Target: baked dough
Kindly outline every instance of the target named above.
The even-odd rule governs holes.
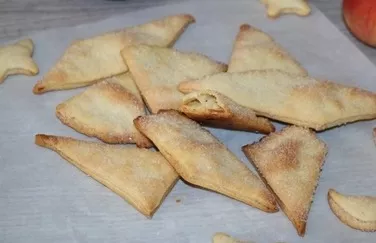
[[[204,90],[212,90],[220,93],[230,98],[239,104],[252,109],[259,115],[284,122],[314,129],[318,131],[348,123],[363,120],[376,119],[376,94],[368,91],[353,87],[343,85],[335,82],[318,80],[304,75],[297,75],[278,70],[258,70],[238,73],[223,73],[207,76],[201,79],[183,82],[179,86],[179,90],[185,93]]]
[[[207,75],[225,71],[227,70],[227,65],[217,62],[202,54],[182,52],[170,48],[142,45],[138,45],[125,48],[122,52],[122,55],[129,68],[132,75],[149,109],[152,113],[156,113],[160,110],[171,109],[179,109],[183,97],[182,93],[178,91],[177,87],[180,82],[186,79],[197,79]]]
[[[123,198],[144,215],[151,218],[166,196],[178,180],[178,176],[174,170],[160,153],[145,149],[141,149],[129,146],[113,145],[82,141],[71,138],[65,137],[38,134],[36,136],[35,143],[40,146],[51,149],[82,171],[108,188]]]
[[[274,212],[278,211],[274,197],[267,189],[260,179],[216,138],[198,124],[173,109],[169,111],[162,111],[157,114],[139,117],[135,121],[136,127],[153,142],[182,178],[192,184],[220,193],[267,212]]]
[[[327,147],[324,142],[318,139],[313,131],[299,127],[291,126],[283,129],[282,131],[273,133],[266,137],[262,138],[260,142],[243,146],[243,151],[252,164],[254,165],[260,176],[272,191],[280,207],[293,224],[300,236],[304,236],[306,228],[306,224],[311,205],[320,176],[321,169],[324,163],[324,160],[327,153]]]
[[[171,46],[178,38],[189,24],[195,21],[191,15],[183,14],[177,15],[169,16],[140,25],[105,33],[101,35],[75,41],[69,46],[57,62],[47,73],[34,87],[33,92],[39,94],[54,90],[59,90],[70,89],[90,85],[106,78],[126,72],[128,68],[121,57],[120,52],[124,47],[134,44],[140,43],[161,46]]]

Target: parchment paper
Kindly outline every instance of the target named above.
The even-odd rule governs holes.
[[[61,124],[54,114],[56,105],[84,89],[48,93],[38,96],[32,94],[32,86],[53,64],[71,41],[113,29],[142,23],[167,15],[185,12],[193,14],[198,22],[189,27],[176,44],[175,48],[203,53],[217,60],[227,62],[231,53],[232,43],[241,23],[249,23],[269,33],[307,68],[312,76],[329,79],[371,90],[376,91],[376,69],[366,57],[348,40],[314,7],[310,17],[305,18],[286,16],[276,20],[270,20],[265,17],[264,7],[257,1],[210,1],[192,1],[130,13],[100,22],[75,27],[41,32],[30,37],[36,42],[35,58],[40,68],[40,75],[35,77],[13,76],[0,85],[0,242],[14,243],[23,242],[51,243],[102,242],[208,243],[215,232],[222,231],[244,240],[253,240],[258,243],[283,241],[289,243],[300,242],[319,243],[376,242],[376,234],[360,232],[345,226],[330,211],[326,197],[329,187],[345,193],[376,195],[376,149],[372,139],[371,131],[376,122],[359,122],[320,133],[319,137],[329,145],[329,151],[309,217],[306,236],[302,238],[298,237],[291,223],[283,213],[268,214],[221,195],[192,187],[179,182],[168,196],[152,220],[146,219],[118,196],[71,165],[53,152],[36,146],[34,142],[34,134],[41,133],[70,136],[87,140],[92,140]],[[239,148],[243,145],[258,140],[261,136],[257,134],[210,129],[253,170]]]

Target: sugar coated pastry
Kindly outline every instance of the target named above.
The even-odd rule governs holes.
[[[130,90],[125,88],[119,84],[109,81],[102,81],[85,90],[85,91],[65,101],[56,107],[56,115],[63,123],[79,132],[91,137],[96,137],[105,142],[114,144],[119,143],[134,143],[141,147],[151,147],[153,144],[134,127],[133,120],[139,116],[146,114],[143,102]]]
[[[100,143],[82,141],[67,137],[38,134],[35,138],[35,143],[40,146],[50,149],[58,153],[62,157],[82,171],[108,188],[123,198],[141,213],[150,218],[159,207],[166,196],[178,180],[178,176],[175,171],[166,160],[159,152],[127,146],[117,145],[111,145]]]
[[[179,84],[179,90],[186,94],[194,91],[211,90],[218,92],[230,98],[239,104],[250,108],[255,111],[258,115],[287,123],[314,129],[318,131],[348,123],[363,120],[370,120],[376,118],[376,94],[359,88],[348,86],[330,81],[323,81],[304,75],[299,75],[277,70],[255,70],[251,71],[236,73],[222,73],[207,76],[201,79],[186,81]]]
[[[209,132],[194,121],[174,110],[162,111],[157,114],[139,117],[135,121],[136,127],[146,136],[151,140],[183,179],[195,185],[220,193],[249,205],[270,213],[278,211],[275,200],[273,196],[259,178],[243,163],[223,144]]]
[[[124,47],[131,45],[140,43],[160,46],[172,46],[178,38],[184,31],[187,26],[195,21],[193,16],[185,14],[179,14],[165,17],[140,25],[117,30],[109,32],[93,37],[72,42],[60,58],[34,87],[33,92],[39,94],[54,90],[59,90],[70,89],[90,85],[106,78],[126,72],[129,69],[122,59],[120,52]]]
[[[273,192],[280,207],[293,224],[300,236],[304,236],[309,213],[324,161],[327,152],[327,148],[326,144],[317,138],[314,132],[300,127],[291,126],[283,129],[282,131],[273,133],[263,138],[259,142],[243,146],[243,151],[252,164],[254,165],[260,176]]]
[[[152,113],[156,113],[160,110],[171,109],[179,109],[182,101],[183,94],[178,90],[177,86],[182,80],[194,78],[200,78],[206,75],[222,72],[227,70],[227,65],[217,62],[206,56],[196,53],[181,52],[170,48],[142,45],[123,48],[122,55],[149,109]]]

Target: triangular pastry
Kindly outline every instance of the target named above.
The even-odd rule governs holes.
[[[105,78],[126,72],[128,68],[122,59],[120,52],[124,47],[131,45],[140,43],[160,46],[171,46],[183,32],[190,23],[194,22],[194,18],[191,15],[181,14],[179,15],[169,16],[140,25],[126,28],[106,33],[91,38],[74,41],[66,50],[62,56],[57,62],[39,82],[35,86],[33,90],[34,94],[39,94],[54,90],[70,89],[90,85]]]
[[[231,58],[228,67],[228,72],[240,72],[252,70],[279,69],[286,72],[304,75],[307,75],[307,71],[281,46],[269,35],[254,27],[247,24],[242,24],[236,38],[232,52]]]
[[[56,108],[56,115],[63,123],[79,132],[91,137],[95,137],[107,143],[134,143],[141,147],[151,147],[152,143],[135,128],[133,121],[137,117],[145,114],[145,107],[142,101],[137,95],[137,90],[132,91],[115,82],[119,82],[122,78],[118,76],[116,79],[112,78],[108,81],[102,81],[88,88],[83,92],[75,96],[60,104]],[[127,83],[128,87],[132,87],[132,83]]]
[[[175,169],[182,178],[192,184],[220,193],[266,212],[274,212],[278,211],[275,200],[260,179],[244,164],[217,139],[209,132],[201,127],[200,125],[174,110],[162,111],[157,114],[140,117],[135,120],[136,127],[151,140]]]
[[[198,122],[211,126],[235,130],[239,130],[264,133],[267,134],[275,131],[275,128],[271,122],[266,119],[261,117],[257,117],[255,113],[250,108],[242,106],[238,104],[229,98],[217,92],[208,90],[202,90],[204,91],[193,92],[188,94],[183,97],[183,102],[180,108],[180,111],[190,118]]]
[[[73,138],[36,134],[35,143],[40,146],[48,148],[56,152],[61,156],[79,169],[111,190],[123,198],[144,215],[148,217],[152,216],[174,185],[178,178],[178,176],[174,170],[160,153],[149,150],[123,146],[119,145],[110,145],[99,143],[80,141]]]
[[[180,107],[183,95],[178,91],[177,86],[182,80],[189,79],[197,79],[207,75],[227,71],[227,65],[217,62],[202,54],[182,52],[170,48],[142,45],[127,47],[122,51],[122,55],[142,95],[147,106],[152,113],[156,113],[160,110],[171,109],[177,109]]]
[[[376,232],[376,197],[366,196],[345,195],[340,193],[333,189],[328,190],[328,202],[333,213],[345,224],[355,229],[363,231],[372,232]]]
[[[283,129],[282,131],[273,133],[261,139],[260,142],[243,146],[242,150],[258,172],[260,176],[273,192],[280,207],[293,224],[300,236],[304,236],[306,228],[306,224],[316,188],[317,187],[321,171],[327,151],[327,145],[316,137],[315,133],[307,129],[294,126],[290,126]]]
[[[250,71],[239,73],[222,73],[209,76],[197,80],[182,82],[179,86],[179,90],[186,93],[203,90],[212,90],[223,94],[230,98],[239,104],[250,108],[259,115],[284,122],[314,129],[318,131],[348,123],[363,120],[376,119],[376,94],[365,90],[336,83],[329,81],[321,81],[308,76],[292,74],[277,70],[262,70],[260,71]]]
[[[295,14],[301,16],[306,16],[310,14],[311,10],[310,6],[308,5],[307,0],[261,0],[262,3],[266,5],[267,9],[267,15],[272,18],[276,18],[284,14]]]
[[[0,46],[0,84],[10,75],[21,74],[30,76],[32,75],[36,75],[39,71],[37,64],[33,61],[32,57],[34,45],[31,39],[24,39],[12,44]]]

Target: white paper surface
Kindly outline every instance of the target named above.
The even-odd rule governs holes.
[[[283,212],[268,214],[218,194],[194,188],[179,182],[168,196],[151,221],[147,219],[115,194],[87,176],[51,151],[38,147],[34,143],[34,134],[41,133],[69,136],[93,141],[61,124],[54,114],[56,105],[84,89],[48,93],[38,96],[32,94],[32,87],[53,64],[71,41],[113,29],[142,23],[171,14],[190,13],[196,17],[197,23],[190,26],[175,45],[176,49],[201,52],[217,60],[227,62],[231,53],[232,43],[241,23],[249,23],[269,33],[304,65],[312,76],[330,79],[376,91],[376,69],[366,57],[348,40],[314,7],[310,17],[305,18],[286,16],[276,20],[266,19],[263,5],[256,1],[192,1],[130,13],[92,24],[43,32],[31,36],[36,45],[34,57],[40,68],[40,75],[35,77],[15,76],[8,78],[0,87],[0,242],[36,242],[40,243],[109,242],[155,242],[208,243],[215,232],[222,231],[241,239],[262,243],[282,241],[290,243],[299,242],[315,243],[334,242],[376,242],[376,234],[360,232],[345,226],[330,211],[326,197],[329,187],[345,193],[376,195],[376,148],[373,143],[371,131],[376,122],[361,122],[329,130],[318,135],[329,145],[329,151],[308,220],[306,236],[301,239]],[[258,140],[261,136],[257,134],[210,129],[253,170],[241,151],[241,146]]]

